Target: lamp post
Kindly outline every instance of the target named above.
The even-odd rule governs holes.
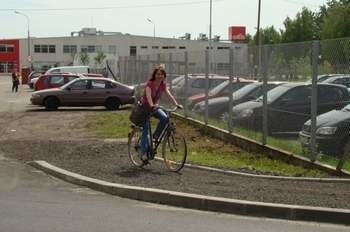
[[[153,24],[153,36],[155,40],[155,24],[151,19],[147,18],[147,21]]]
[[[209,18],[210,16],[209,29],[209,74],[211,71],[211,61],[210,57],[211,59],[212,38],[212,0],[210,0],[210,11]]]
[[[258,63],[257,74],[260,70],[261,62],[261,41],[260,24],[261,8],[261,0],[258,0],[258,13],[257,30],[257,39],[256,37],[257,41],[256,41],[258,52]]]
[[[28,55],[27,59],[30,64],[30,65],[29,65],[31,69],[31,62],[30,57],[31,57],[30,48],[30,21],[29,16],[23,13],[18,11],[14,11],[16,15],[17,14],[18,14],[26,17],[27,21],[27,41],[28,51]]]

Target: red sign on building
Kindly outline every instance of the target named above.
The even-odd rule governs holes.
[[[233,42],[243,42],[246,38],[246,27],[242,26],[233,26],[229,27],[229,40]]]
[[[15,39],[11,40],[0,40],[0,73],[11,73],[14,69],[18,72],[20,67],[19,58],[20,51],[19,46],[19,41],[18,39]]]

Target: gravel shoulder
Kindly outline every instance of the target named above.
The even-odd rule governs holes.
[[[350,209],[350,185],[345,183],[325,183],[283,180],[256,179],[249,177],[244,177],[187,168],[183,169],[180,174],[168,172],[162,163],[153,161],[151,165],[143,169],[133,167],[128,159],[126,141],[107,141],[98,139],[86,129],[86,118],[99,113],[103,108],[62,109],[56,112],[47,112],[38,108],[27,106],[22,111],[0,110],[0,155],[24,162],[36,160],[44,160],[61,168],[90,177],[117,183],[199,194],[245,200],[266,202]]]

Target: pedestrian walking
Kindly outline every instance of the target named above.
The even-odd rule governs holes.
[[[12,92],[18,92],[19,78],[19,77],[15,70],[13,70],[12,75]]]

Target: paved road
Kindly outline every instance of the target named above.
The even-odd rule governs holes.
[[[291,232],[303,231],[314,232],[336,232],[349,231],[348,227],[325,224],[308,223],[245,217],[184,209],[134,201],[104,194],[83,188],[74,186],[51,177],[17,161],[7,159],[4,154],[0,154],[0,231],[23,232],[32,232],[63,231],[67,232],[112,231],[151,231],[156,232],[177,231],[233,231],[272,232],[276,231]],[[27,105],[29,93],[25,87],[16,94],[9,93],[10,83],[0,79],[0,112],[7,112],[15,115],[17,111],[23,111]]]
[[[223,231],[280,232],[294,232],[298,231],[319,232],[333,231],[331,232],[349,231],[349,228],[333,225],[308,223],[245,217],[183,209],[129,200],[104,194],[83,188],[74,186],[51,177],[36,170],[0,156],[0,231],[23,232],[36,232],[59,231],[71,232],[108,231],[151,231],[155,232],[176,231]]]

